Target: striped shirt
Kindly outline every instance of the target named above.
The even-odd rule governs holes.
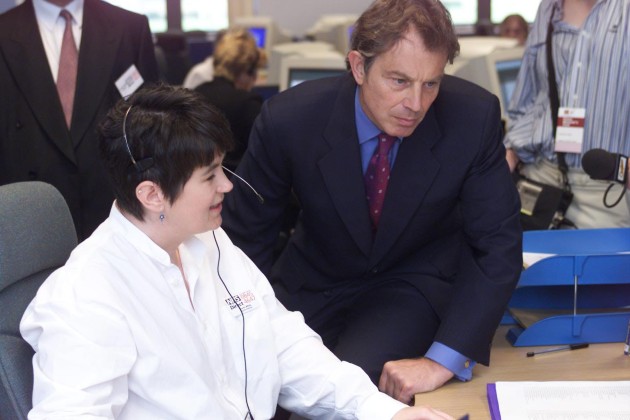
[[[508,131],[504,141],[506,146],[513,149],[524,163],[534,163],[540,156],[555,162],[554,145],[549,101],[545,42],[549,20],[554,7],[552,50],[561,107],[577,107],[586,109],[586,113],[582,151],[598,148],[630,156],[630,0],[599,0],[594,6],[581,28],[576,28],[562,21],[562,0],[543,0],[539,8],[533,28],[528,39],[522,65],[508,111]],[[569,166],[580,167],[581,155],[566,153],[566,159]]]

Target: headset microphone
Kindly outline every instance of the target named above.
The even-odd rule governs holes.
[[[591,179],[617,182],[623,185],[622,191],[618,199],[612,204],[608,204],[606,197],[614,184],[610,184],[605,193],[603,199],[604,207],[611,208],[617,205],[623,197],[626,191],[628,157],[620,154],[612,153],[602,149],[592,149],[584,153],[582,160],[582,167]]]
[[[237,174],[224,166],[222,166],[223,169],[237,178],[250,188],[257,197],[261,204],[264,204],[264,199],[261,194],[258,193],[247,181]]]

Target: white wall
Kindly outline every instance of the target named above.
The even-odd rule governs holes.
[[[267,16],[272,16],[280,28],[288,31],[294,36],[301,37],[315,22],[322,14],[353,14],[360,15],[372,2],[372,0],[251,0],[254,15]]]

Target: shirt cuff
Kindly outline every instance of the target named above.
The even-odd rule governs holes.
[[[425,357],[438,363],[453,372],[456,378],[462,381],[468,381],[472,379],[472,370],[476,362],[468,358],[460,353],[441,343],[437,342],[433,342],[433,343],[425,355]]]

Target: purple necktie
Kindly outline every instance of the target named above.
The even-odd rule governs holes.
[[[66,23],[62,41],[57,80],[57,89],[64,113],[67,126],[70,128],[72,116],[74,98],[76,85],[78,62],[78,54],[76,44],[72,32],[72,15],[64,9],[60,12],[60,16],[64,18]]]
[[[379,221],[390,174],[389,152],[396,139],[396,138],[383,133],[378,136],[378,145],[373,155],[370,160],[364,177],[370,214],[375,230],[378,226]]]

